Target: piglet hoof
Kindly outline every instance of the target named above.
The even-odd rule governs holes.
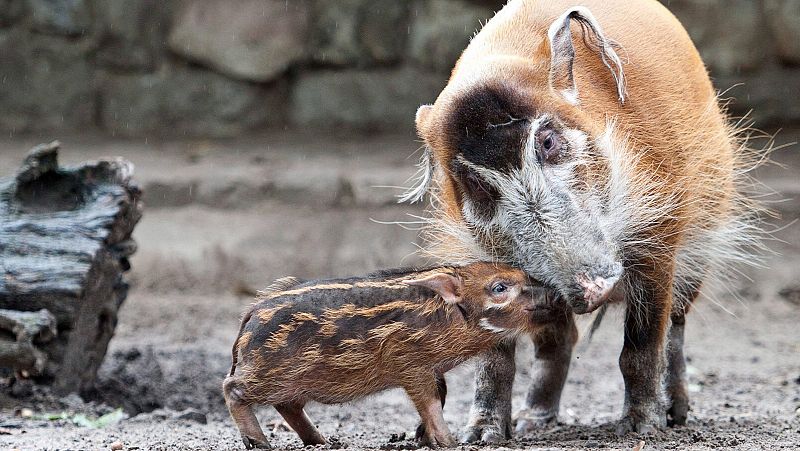
[[[416,429],[415,436],[415,440],[420,441],[420,442],[424,441],[426,434],[426,429],[424,423],[420,423],[417,427]]]
[[[271,445],[267,442],[252,438],[242,434],[242,440],[246,449],[265,449],[269,450],[272,449]]]
[[[454,447],[458,444],[455,438],[448,434],[444,435],[430,437],[426,437],[421,440],[421,444],[424,446],[427,446],[431,448],[446,447]]]
[[[546,426],[556,423],[557,415],[551,412],[545,412],[540,410],[530,409],[524,409],[517,413],[515,432],[517,436],[522,436],[530,434],[539,430]]]
[[[420,424],[417,429],[416,439],[420,445],[432,448],[445,447],[453,447],[457,445],[457,441],[449,433],[441,434],[426,434],[424,425]]]

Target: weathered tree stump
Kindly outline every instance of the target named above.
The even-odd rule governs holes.
[[[59,167],[57,160],[59,143],[36,146],[29,154],[14,178],[0,178],[0,310],[0,334],[8,338],[0,339],[0,367],[13,369],[18,377],[33,376],[37,382],[51,384],[57,393],[85,392],[92,388],[97,371],[104,357],[117,323],[117,312],[127,294],[128,285],[122,275],[130,268],[128,258],[136,249],[131,233],[141,216],[140,190],[132,181],[133,164],[119,158],[89,162],[75,167]]]

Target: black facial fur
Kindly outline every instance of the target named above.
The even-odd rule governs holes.
[[[460,189],[470,200],[476,215],[487,221],[491,220],[495,213],[496,208],[496,204],[499,199],[499,193],[496,188],[482,178],[471,169],[459,161],[455,159],[451,162],[451,170]]]
[[[456,101],[446,122],[446,134],[449,146],[455,150],[457,155],[474,164],[508,173],[510,170],[521,167],[521,153],[528,136],[528,126],[534,111],[521,95],[515,92],[511,88],[499,86],[483,86],[474,89]],[[465,165],[454,159],[450,163],[450,170],[462,193],[468,197],[473,205],[475,214],[488,221],[494,214],[499,194],[494,187]]]
[[[506,87],[485,86],[474,89],[456,101],[446,122],[449,145],[470,162],[486,167],[506,172],[513,168],[519,168],[521,164],[520,152],[527,139],[529,120],[533,115],[533,108],[527,104],[521,95]]]

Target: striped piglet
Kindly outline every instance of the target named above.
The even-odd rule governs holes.
[[[254,404],[273,405],[300,437],[305,445],[325,444],[325,439],[305,414],[303,407],[309,401],[331,404],[347,402],[393,387],[403,387],[423,419],[416,437],[427,446],[451,446],[455,444],[442,415],[446,392],[444,373],[465,360],[521,333],[532,333],[553,309],[553,301],[545,290],[536,285],[521,271],[502,264],[475,263],[461,267],[440,267],[422,270],[389,270],[363,277],[320,281],[303,281],[293,278],[280,279],[265,291],[245,315],[233,351],[233,366],[223,385],[226,403],[247,447],[270,448],[253,411]]]

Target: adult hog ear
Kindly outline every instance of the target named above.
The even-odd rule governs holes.
[[[424,287],[432,290],[441,296],[446,303],[459,303],[462,299],[461,295],[462,283],[460,279],[450,274],[442,273],[436,273],[422,278],[403,280],[405,284]]]
[[[577,105],[579,101],[579,93],[576,85],[573,71],[575,55],[570,25],[573,20],[580,24],[585,45],[600,57],[603,63],[609,70],[615,82],[620,103],[624,104],[626,98],[625,77],[621,60],[616,51],[620,46],[615,42],[605,36],[599,23],[587,7],[572,7],[565,12],[550,25],[548,31],[551,59],[549,75],[549,81],[551,89],[573,105]]]
[[[419,107],[416,113],[415,120],[415,125],[418,133],[421,137],[425,135],[430,115],[433,109],[432,105],[427,104]]]

